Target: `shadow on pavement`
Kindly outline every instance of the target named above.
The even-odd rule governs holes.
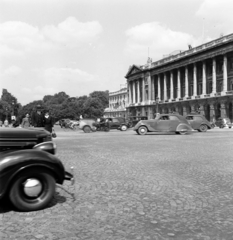
[[[19,210],[15,209],[15,208],[7,198],[5,198],[0,200],[0,214],[3,214],[11,211],[20,212]],[[66,202],[66,197],[60,195],[59,192],[56,192],[52,200],[48,205],[48,206],[43,209],[47,209],[53,207],[58,204],[62,204],[62,203]]]

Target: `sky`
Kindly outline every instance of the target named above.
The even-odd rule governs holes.
[[[125,76],[132,65],[144,65],[149,57],[156,61],[177,50],[187,50],[189,43],[194,47],[227,34],[233,33],[233,0],[227,0],[0,0],[0,92],[4,88],[14,95],[22,105],[26,104],[35,100],[41,100],[46,95],[51,95],[63,91],[71,97],[76,97],[87,95],[94,91],[103,91],[108,90],[112,92],[120,90],[121,85],[126,83]]]

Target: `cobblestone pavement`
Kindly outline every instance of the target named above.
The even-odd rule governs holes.
[[[86,134],[82,132],[59,131],[55,140],[58,147],[58,155],[66,167],[74,166],[74,171],[76,182],[72,187],[68,181],[62,186],[57,186],[56,195],[48,208],[40,211],[27,213],[14,211],[8,202],[0,201],[0,240],[16,239],[25,240],[47,239],[52,240],[60,239],[79,240],[166,240],[174,239],[183,240],[197,240],[233,239],[233,129],[214,129],[204,133],[195,133],[188,135],[154,134],[143,136],[138,136],[131,130],[123,132],[113,130],[108,133],[100,132]]]

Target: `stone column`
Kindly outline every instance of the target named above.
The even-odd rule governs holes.
[[[143,77],[142,80],[142,101],[145,102],[145,81]],[[144,112],[145,112],[145,111],[144,110]]]
[[[186,106],[182,106],[183,110],[183,116],[186,116],[187,114],[187,110]]]
[[[177,89],[178,87],[177,94],[177,99],[179,100],[180,97],[181,99],[181,84],[180,73],[180,69],[178,69],[177,72]]]
[[[214,57],[213,59],[212,74],[212,92],[211,94],[213,97],[216,92],[216,60]]]
[[[228,85],[227,78],[228,78],[227,73],[227,56],[228,55],[224,54],[223,69],[223,92],[226,92],[227,90]]]
[[[164,75],[164,100],[167,100],[167,77],[165,72]]]
[[[215,117],[215,111],[214,104],[210,104],[210,120],[212,123],[213,119],[216,120]]]
[[[135,87],[136,83],[135,81],[132,82],[133,86],[133,104],[137,103],[136,102],[136,91]]]
[[[221,117],[224,118],[226,117],[226,107],[225,102],[221,102]]]
[[[197,70],[196,63],[194,63],[193,78],[193,97],[194,99],[196,95],[197,97]]]
[[[203,66],[202,70],[203,70],[202,78],[202,94],[203,96],[206,95],[206,64],[204,60],[203,63],[202,68]]]
[[[205,112],[204,105],[202,104],[200,104],[200,115],[201,113],[204,117],[205,116]]]
[[[185,66],[185,97],[187,98],[189,96],[188,93],[188,68],[189,67]]]
[[[158,75],[158,97],[160,101],[161,99],[161,92],[160,79],[160,75]]]
[[[129,96],[128,101],[129,105],[130,105],[132,101],[131,96],[132,96],[131,89],[131,83],[129,80],[128,84],[128,88]]]
[[[136,102],[140,103],[140,83],[141,82],[137,81],[137,85],[138,97],[138,101]]]
[[[195,109],[196,111],[195,106],[196,105],[191,105],[191,111],[192,113],[196,112]]]
[[[155,88],[154,90],[155,83],[154,85],[155,80],[155,76],[153,76],[151,80],[151,100],[153,100],[154,102],[155,98]]]
[[[170,99],[171,101],[174,97],[174,92],[173,94],[174,89],[173,80],[173,71],[170,71]]]
[[[148,99],[150,103],[151,100],[151,77],[149,73],[147,80],[148,82]],[[149,111],[149,110],[148,109],[148,111]]]

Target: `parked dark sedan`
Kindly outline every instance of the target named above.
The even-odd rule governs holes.
[[[220,128],[229,127],[227,128],[232,128],[232,123],[229,118],[224,118],[220,117],[220,119],[219,117],[215,123],[215,125],[219,127]]]
[[[198,130],[200,132],[205,132],[209,129],[212,129],[211,123],[202,115],[200,114],[190,114],[186,116],[186,118],[194,130]]]
[[[158,114],[155,119],[147,120],[142,120],[138,122],[134,128],[134,132],[135,131],[140,135],[144,135],[148,133],[146,132],[173,132],[183,134],[185,134],[192,131],[193,130],[191,126],[188,122],[183,116],[176,114]]]
[[[72,174],[65,171],[64,167],[61,161],[54,155],[56,151],[56,145],[52,141],[50,133],[42,129],[23,129],[0,128],[0,199],[7,196],[9,199],[16,208],[21,211],[33,211],[45,208],[53,197],[56,187],[56,183],[63,184],[64,180],[70,180],[73,184],[74,179]]]
[[[95,122],[94,126],[96,126],[96,129],[97,131],[103,129],[105,131],[109,131],[111,129],[115,129],[123,131],[126,131],[128,128],[128,124],[125,119],[126,118],[120,117],[106,117],[108,118],[104,118],[100,119],[100,122]]]

